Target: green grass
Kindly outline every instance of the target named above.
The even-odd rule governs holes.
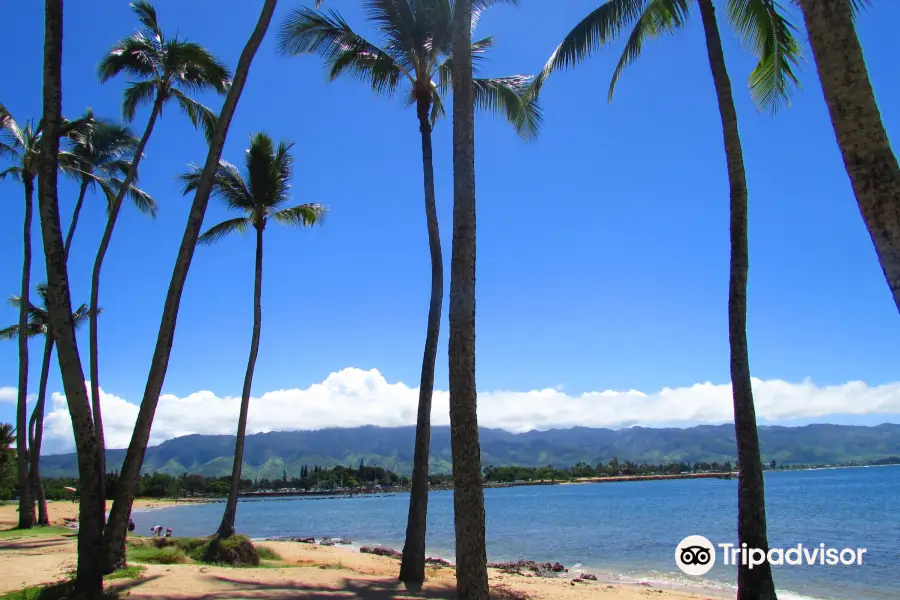
[[[146,569],[147,568],[139,565],[130,565],[105,576],[105,580],[133,579],[137,579],[141,577]]]
[[[0,530],[0,541],[36,537],[63,536],[67,536],[71,537],[76,535],[76,531],[63,527],[49,526],[47,527],[35,527],[31,529],[18,529]]]
[[[0,600],[67,600],[72,597],[74,582],[70,580],[38,587],[31,587],[6,593],[0,596]],[[111,599],[116,598],[115,592],[104,592],[103,597]]]
[[[282,557],[276,552],[270,548],[265,546],[256,546],[257,552],[261,560],[278,561],[282,560]]]
[[[126,558],[130,562],[156,564],[178,564],[188,562],[188,558],[183,549],[176,546],[168,546],[160,548],[152,546],[133,546],[127,548]]]

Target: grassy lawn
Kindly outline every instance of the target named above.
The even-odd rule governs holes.
[[[179,564],[193,562],[238,567],[282,568],[295,565],[284,563],[282,557],[269,547],[252,545],[245,536],[235,536],[217,543],[210,538],[130,538],[127,543],[127,558],[128,562],[151,564]],[[251,557],[254,551],[258,559]]]
[[[0,541],[37,537],[62,536],[74,537],[77,532],[64,527],[50,526],[48,527],[35,527],[31,529],[16,529],[0,530]]]

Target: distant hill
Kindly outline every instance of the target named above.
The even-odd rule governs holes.
[[[734,426],[730,425],[656,429],[640,427],[616,430],[579,427],[513,434],[500,429],[480,429],[483,465],[553,466],[562,467],[581,462],[596,464],[616,457],[621,461],[656,464],[675,461],[736,462]],[[411,473],[415,427],[384,428],[367,426],[356,428],[337,428],[312,431],[273,432],[250,435],[246,441],[243,472],[245,477],[281,477],[285,469],[289,476],[298,475],[302,464],[328,466],[339,464],[356,466],[361,459],[369,466],[381,466],[402,474]],[[775,460],[779,464],[835,464],[849,462],[867,462],[900,456],[900,425],[887,424],[871,427],[820,424],[801,427],[762,426],[759,431],[764,462]],[[148,449],[142,471],[178,474],[187,472],[213,476],[230,474],[235,436],[188,435],[170,440]],[[451,465],[449,427],[433,427],[431,468],[434,473],[449,472]],[[42,456],[42,474],[48,477],[76,475],[77,467],[75,454]],[[109,450],[106,457],[109,470],[119,469],[124,459],[125,450]]]

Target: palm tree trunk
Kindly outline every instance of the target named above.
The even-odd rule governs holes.
[[[261,308],[263,245],[264,217],[260,214],[257,219],[256,230],[256,246],[253,325],[250,352],[243,386],[229,494],[221,523],[216,535],[221,538],[226,538],[234,535],[237,504],[243,461],[243,455],[253,376],[258,354],[262,315]]]
[[[896,306],[900,311],[900,167],[891,146],[878,109],[859,40],[854,25],[849,1],[819,0],[799,0],[815,62],[836,137],[863,219],[869,232]]]
[[[472,0],[457,0],[452,24],[453,146],[454,193],[450,293],[449,302],[449,383],[452,468],[454,484],[454,515],[456,539],[456,559],[457,593],[462,600],[487,600],[489,596],[486,550],[485,515],[477,414],[477,395],[475,373],[475,297],[476,225],[474,143],[474,92],[472,78],[471,33]]]
[[[50,524],[48,510],[42,482],[40,475],[40,450],[41,452],[47,386],[54,340],[52,333],[46,333],[42,362],[38,398],[29,423],[30,437],[30,479],[32,488],[37,496],[38,506],[38,525],[46,526]]]
[[[90,182],[87,178],[83,178],[80,186],[78,199],[75,206],[65,241],[64,246],[66,257],[68,256],[75,231],[86,194],[88,186]]]
[[[47,301],[51,327],[56,338],[57,354],[75,439],[79,470],[80,503],[75,589],[86,598],[100,597],[103,588],[101,552],[103,509],[98,466],[99,455],[74,328],[63,238],[60,224],[57,186],[59,141],[61,126],[61,81],[63,9],[62,0],[45,0],[45,22],[43,104],[43,130],[39,176],[39,207],[48,285]]]
[[[98,327],[100,277],[102,266],[125,195],[135,179],[139,163],[152,132],[157,118],[161,111],[164,98],[157,95],[144,132],[134,152],[133,157],[124,181],[110,209],[107,222],[93,268],[91,286],[89,323],[89,347],[92,412],[100,454],[101,496],[104,500],[104,519],[105,517],[105,487],[106,465],[105,439],[102,418],[100,395],[99,368]]]
[[[33,211],[34,175],[29,173],[22,173],[25,192],[25,208],[23,230],[23,265],[22,269],[18,331],[18,353],[19,363],[17,409],[17,468],[19,484],[19,514],[18,527],[24,529],[34,527],[34,504],[28,474],[28,463],[27,390],[29,365],[27,328],[28,324],[31,263],[32,259],[31,234]]]
[[[712,0],[698,0],[705,34],[709,61],[715,87],[722,124],[730,191],[730,234],[731,254],[728,304],[729,336],[731,354],[730,365],[732,383],[739,477],[738,490],[738,543],[768,552],[763,474],[752,391],[746,330],[749,258],[748,239],[748,193],[736,112]],[[751,569],[746,565],[738,566],[738,589],[737,600],[775,600],[776,596],[770,564],[766,562]]]
[[[211,193],[213,180],[232,119],[246,82],[252,62],[270,24],[278,0],[265,0],[259,19],[240,56],[231,87],[225,99],[209,149],[201,180],[196,191],[168,290],[147,382],[133,433],[116,487],[115,499],[104,535],[104,568],[109,573],[125,564],[125,540],[137,482],[151,432],[152,424],[165,377],[174,337],[181,298]]]
[[[430,435],[430,423],[435,366],[440,326],[443,292],[443,268],[438,221],[436,208],[431,135],[432,131],[429,117],[430,97],[419,97],[417,104],[417,112],[420,126],[425,196],[425,210],[431,261],[431,292],[424,352],[421,371],[414,453],[414,459],[406,536],[399,575],[400,580],[409,583],[424,583],[425,572]]]

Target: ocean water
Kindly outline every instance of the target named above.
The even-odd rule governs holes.
[[[689,535],[703,535],[714,543],[736,543],[736,481],[704,479],[499,488],[485,490],[489,561],[528,559],[564,563],[568,568],[578,563],[605,581],[649,582],[659,586],[703,588],[711,595],[733,596],[736,568],[723,565],[720,551],[714,568],[701,578],[683,575],[674,562],[675,545]],[[831,600],[897,600],[900,581],[900,466],[766,473],[766,488],[769,543],[772,548],[804,547],[867,548],[861,565],[772,566],[781,600],[817,598]],[[402,549],[408,506],[408,493],[369,497],[305,499],[255,499],[240,502],[236,529],[254,538],[285,536],[345,537],[355,545],[380,544]],[[173,528],[175,536],[209,535],[216,530],[224,504],[212,503],[133,513],[138,533],[148,534],[151,526],[158,524]],[[432,492],[429,499],[427,554],[454,560],[452,492]]]

